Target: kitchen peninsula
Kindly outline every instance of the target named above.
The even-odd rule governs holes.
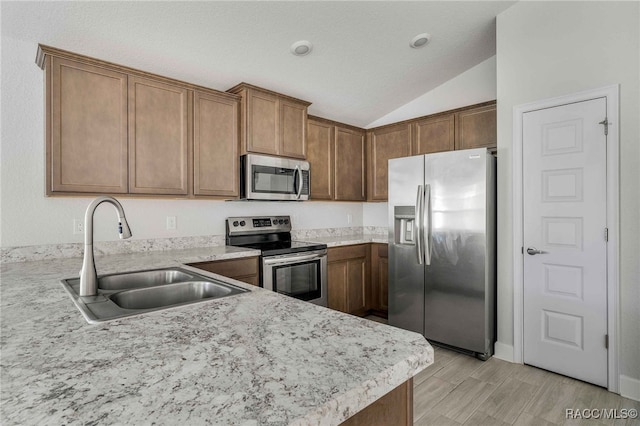
[[[77,276],[82,259],[69,258],[2,264],[2,417],[5,424],[69,424],[84,423],[107,424],[238,424],[243,425],[278,424],[339,424],[398,387],[405,388],[411,405],[411,378],[433,362],[433,349],[420,335],[306,303],[233,280],[234,284],[252,290],[243,294],[94,325],[87,324],[60,284],[60,279]],[[168,267],[204,261],[255,256],[255,251],[224,247],[102,256],[95,259],[99,274]]]

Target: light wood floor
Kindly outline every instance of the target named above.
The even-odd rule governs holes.
[[[640,403],[609,392],[605,389],[530,366],[510,363],[493,357],[484,362],[469,356],[434,346],[435,354],[435,363],[414,377],[414,425],[428,426],[488,425],[492,426],[513,425],[523,426],[574,425],[598,426],[603,425],[640,425],[640,419],[566,419],[566,409],[617,409],[620,416],[622,408],[640,410]],[[378,318],[367,317],[374,320]]]

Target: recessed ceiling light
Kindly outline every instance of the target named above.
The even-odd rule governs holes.
[[[416,36],[411,40],[410,45],[413,48],[420,48],[428,44],[431,38],[431,35],[427,33],[423,33]]]
[[[301,40],[296,42],[291,45],[291,51],[294,55],[299,56],[304,56],[310,53],[313,47],[313,46],[309,41],[303,40]]]

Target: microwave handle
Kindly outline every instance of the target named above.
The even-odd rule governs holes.
[[[303,178],[302,171],[299,166],[300,165],[296,165],[295,168],[298,178],[298,188],[296,192],[296,197],[298,200],[301,196],[302,191],[303,187]]]

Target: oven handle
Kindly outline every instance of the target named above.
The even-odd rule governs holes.
[[[285,257],[281,257],[270,259],[272,258],[263,258],[263,263],[266,265],[291,264],[299,263],[303,261],[320,259],[326,256],[326,254],[313,254],[311,255],[304,255],[292,257],[289,256]]]

